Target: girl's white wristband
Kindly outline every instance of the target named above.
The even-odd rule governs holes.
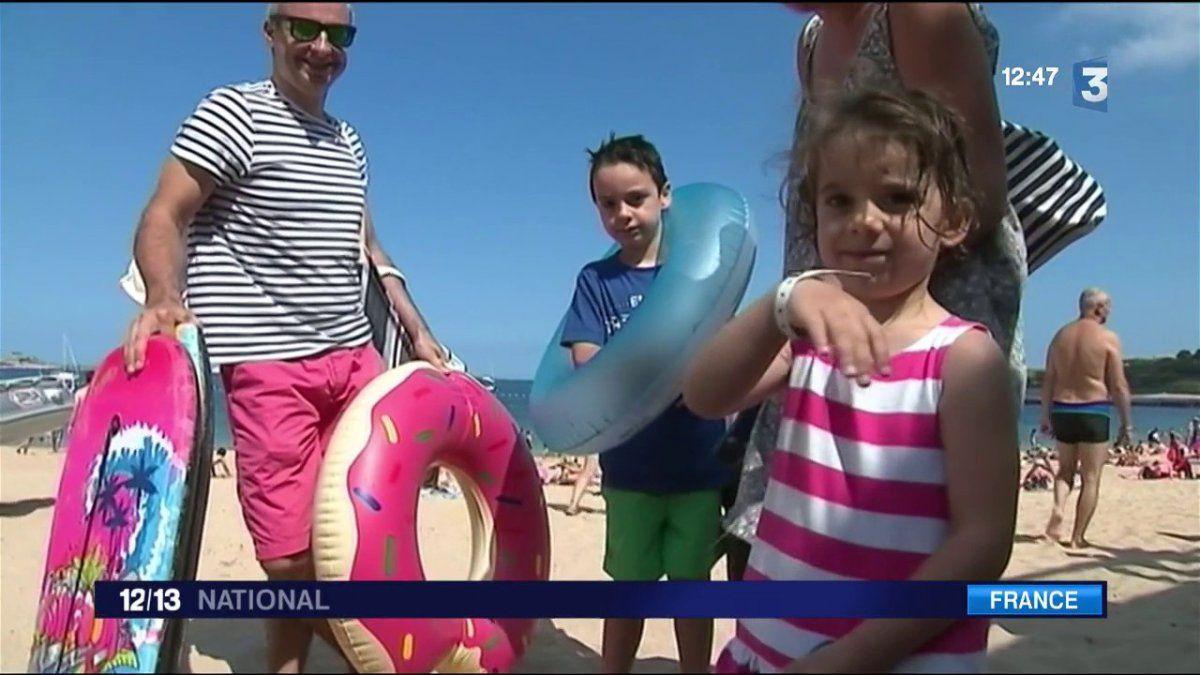
[[[816,269],[789,276],[778,285],[774,303],[774,317],[777,328],[783,335],[793,340],[801,337],[792,325],[788,316],[789,299],[797,283],[804,280],[825,275],[840,275],[870,278],[871,274],[863,272],[823,269]]]
[[[792,325],[788,317],[788,301],[796,283],[805,278],[804,273],[787,277],[777,287],[774,304],[774,317],[777,328],[784,336],[794,341],[800,337]]]

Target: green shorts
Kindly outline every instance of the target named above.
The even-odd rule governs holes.
[[[603,494],[606,501],[606,543],[604,570],[616,581],[656,581],[664,575],[673,580],[707,580],[717,559],[716,544],[720,519],[720,493],[715,489],[676,494],[660,494],[605,488]]]

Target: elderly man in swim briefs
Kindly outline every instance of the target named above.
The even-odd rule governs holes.
[[[259,562],[270,580],[298,580],[314,578],[310,546],[313,495],[324,446],[340,411],[384,366],[373,346],[361,295],[363,241],[375,265],[392,266],[375,235],[366,202],[368,175],[365,149],[354,127],[325,111],[328,90],[345,68],[356,31],[349,5],[342,3],[271,3],[262,30],[273,64],[269,79],[219,87],[209,93],[179,128],[155,191],[141,216],[133,252],[146,284],[146,304],[131,326],[125,345],[126,368],[134,372],[143,366],[147,338],[156,331],[170,334],[179,323],[200,320],[213,364],[221,368],[236,453],[238,494]],[[308,621],[267,620],[267,669],[276,672],[302,671],[315,626]],[[403,326],[413,338],[414,356],[444,369],[443,352],[398,279],[389,277],[383,284]],[[325,621],[314,623],[321,636],[336,647]]]
[[[1110,429],[1110,398],[1116,404],[1121,424],[1118,442],[1128,442],[1132,429],[1130,389],[1125,375],[1120,343],[1116,333],[1104,326],[1111,312],[1113,302],[1103,290],[1089,287],[1079,298],[1080,317],[1059,330],[1049,346],[1042,392],[1042,431],[1053,434],[1057,442],[1059,465],[1054,484],[1054,507],[1044,536],[1053,543],[1059,540],[1065,505],[1073,486],[1076,472],[1080,473],[1082,481],[1070,546],[1076,548],[1089,546],[1084,535],[1097,506],[1101,473],[1107,457]]]

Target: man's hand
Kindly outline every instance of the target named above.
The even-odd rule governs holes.
[[[1117,446],[1131,447],[1134,445],[1132,439],[1132,427],[1124,424],[1119,430],[1115,444]]]
[[[1047,435],[1052,435],[1052,427],[1051,422],[1049,416],[1044,414],[1041,418],[1040,422],[1039,427],[1040,432]]]
[[[424,361],[443,372],[449,372],[445,353],[440,343],[430,334],[426,332],[415,337],[413,341],[413,351],[415,359]]]
[[[123,353],[127,373],[132,374],[137,372],[144,366],[146,346],[150,336],[157,333],[173,335],[177,326],[186,323],[195,323],[196,319],[192,313],[185,308],[180,300],[172,299],[145,306],[132,323],[123,345]]]

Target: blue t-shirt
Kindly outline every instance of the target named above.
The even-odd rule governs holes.
[[[723,420],[706,420],[691,412],[677,400],[656,419],[624,443],[600,454],[603,484],[607,487],[653,493],[676,493],[719,488],[726,482],[725,469],[716,456],[716,450],[725,433]],[[587,264],[578,275],[575,293],[564,327],[561,344],[567,347],[576,342],[593,343],[603,347],[623,326],[642,300],[660,268],[635,268],[627,265],[614,256]]]

